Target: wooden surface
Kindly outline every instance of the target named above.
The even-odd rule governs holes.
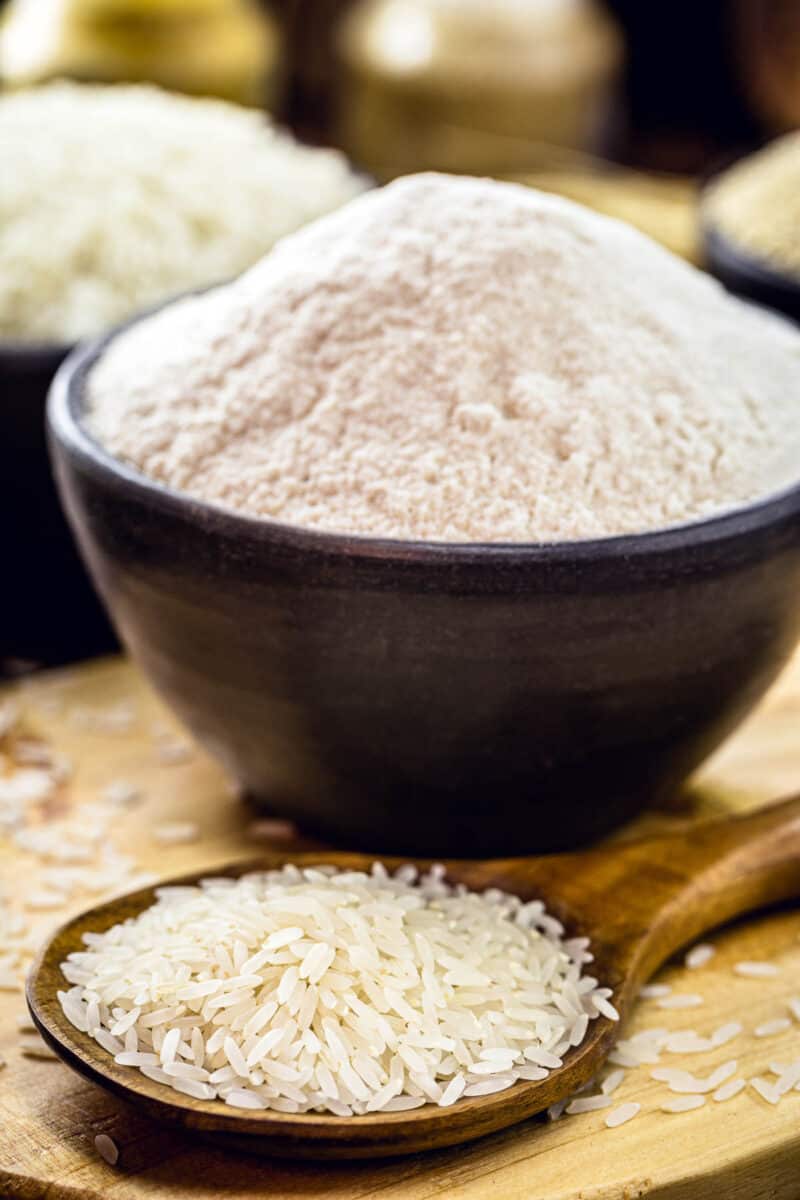
[[[21,1057],[15,1020],[24,1008],[21,994],[0,992],[0,1051],[8,1064],[0,1073],[0,1195],[4,1197],[169,1198],[226,1196],[355,1200],[378,1194],[385,1200],[482,1199],[489,1196],[512,1200],[620,1200],[647,1195],[673,1200],[700,1200],[713,1196],[733,1200],[797,1200],[800,1181],[800,1094],[792,1093],[775,1108],[749,1088],[731,1102],[672,1117],[659,1111],[669,1093],[643,1069],[631,1071],[616,1096],[641,1102],[642,1114],[620,1129],[606,1130],[601,1111],[546,1124],[537,1119],[470,1145],[400,1160],[346,1164],[285,1163],[230,1154],[160,1127],[56,1063]],[[122,812],[111,829],[115,844],[143,868],[165,875],[204,869],[227,859],[254,855],[253,813],[234,798],[221,772],[197,752],[188,761],[165,765],[157,749],[167,718],[137,674],[126,664],[111,662],[32,681],[22,692],[26,724],[74,759],[76,774],[42,816],[53,820],[96,798],[105,784],[124,779],[142,788],[145,802]],[[675,964],[660,975],[678,991],[701,993],[706,1003],[695,1009],[662,1011],[651,1001],[639,1003],[626,1032],[648,1027],[695,1028],[704,1033],[729,1020],[742,1020],[750,1036],[755,1025],[785,1013],[785,998],[800,994],[800,912],[789,909],[726,930],[714,939],[719,951],[709,966],[692,973]],[[742,811],[800,789],[800,662],[798,658],[761,709],[705,770],[694,792],[667,813],[652,814],[638,823],[637,833],[682,828],[693,816]],[[668,1061],[702,1074],[734,1055],[744,1076],[767,1073],[768,1064],[800,1056],[800,1024],[783,1034],[762,1040],[746,1035],[717,1052]],[[0,880],[13,903],[32,886],[38,863],[0,835]],[[148,820],[197,820],[203,836],[196,844],[166,847],[153,843]],[[781,964],[780,977],[758,982],[733,975],[736,960],[769,958]],[[108,1132],[121,1148],[120,1163],[113,1169],[99,1159],[92,1142],[96,1133]],[[93,901],[84,894],[61,912],[39,915],[42,930]],[[123,701],[133,718],[100,730],[95,714],[113,712]]]
[[[613,1001],[623,1023],[629,1016],[642,986],[672,953],[729,919],[789,898],[800,899],[800,796],[746,814],[693,823],[687,830],[609,845],[578,853],[484,861],[443,859],[449,879],[477,892],[496,887],[528,900],[539,899],[562,920],[570,936],[588,936],[594,952],[593,974],[613,991]],[[563,1068],[536,1082],[520,1081],[512,1088],[485,1096],[464,1099],[450,1109],[430,1104],[409,1112],[367,1114],[355,1120],[330,1115],[243,1111],[176,1093],[113,1062],[107,1051],[72,1026],[56,997],[64,982],[61,966],[70,955],[82,949],[84,934],[104,931],[134,918],[154,904],[156,888],[149,886],[95,905],[60,927],[43,946],[27,977],[26,994],[35,1023],[49,1045],[76,1070],[150,1116],[205,1135],[226,1147],[302,1159],[342,1159],[386,1157],[455,1145],[501,1130],[548,1109],[596,1077],[619,1036],[619,1025],[602,1016],[592,1022],[581,1044],[567,1053]],[[268,853],[225,867],[226,875],[276,868],[288,859],[299,866],[329,864],[344,870],[370,870],[372,856],[323,849],[308,853],[286,849],[283,854]],[[199,883],[204,871],[170,878],[173,884]],[[404,859],[384,859],[390,871],[402,866]],[[431,862],[416,860],[423,871]]]

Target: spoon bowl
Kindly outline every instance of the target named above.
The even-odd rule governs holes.
[[[613,1002],[624,1021],[643,983],[670,955],[704,931],[742,913],[800,895],[800,797],[733,820],[709,821],[674,834],[579,853],[531,859],[445,861],[449,879],[476,891],[497,886],[526,900],[539,898],[565,926],[570,936],[589,936],[594,960],[592,972],[613,991]],[[81,948],[83,933],[101,932],[140,913],[155,901],[154,887],[107,901],[66,923],[43,948],[28,977],[27,998],[32,1017],[45,1040],[68,1065],[159,1121],[167,1121],[238,1150],[309,1159],[391,1157],[465,1142],[529,1118],[576,1091],[597,1073],[612,1048],[620,1026],[603,1016],[591,1022],[585,1041],[566,1055],[563,1066],[541,1081],[519,1081],[504,1091],[460,1100],[446,1109],[430,1104],[411,1111],[350,1116],[234,1110],[217,1100],[200,1101],[170,1090],[129,1068],[119,1066],[91,1037],[76,1030],[64,1016],[56,992],[65,985],[59,968],[67,955]],[[374,856],[319,851],[301,854],[272,854],[168,881],[185,885],[211,875],[237,876],[250,871],[270,869],[291,861],[301,867],[324,864],[355,870],[371,867]],[[390,870],[409,860],[380,858]]]

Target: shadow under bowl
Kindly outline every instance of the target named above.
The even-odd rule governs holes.
[[[549,851],[587,842],[673,792],[754,706],[787,660],[800,634],[800,484],[754,505],[701,522],[640,535],[564,544],[438,544],[326,534],[245,517],[168,490],[115,460],[89,435],[83,422],[87,375],[106,346],[103,341],[74,355],[57,375],[48,405],[51,447],[64,504],[94,578],[133,657],[197,737],[262,804],[332,842],[384,853],[477,856]]]
[[[772,309],[800,323],[800,278],[795,282],[792,277],[774,270],[737,247],[713,225],[705,223],[701,233],[704,260],[707,270],[730,291],[742,298]]]
[[[77,551],[55,489],[45,437],[45,413],[47,393],[54,375],[72,347],[55,345],[14,343],[0,341],[0,509],[3,513],[2,562],[3,594],[0,603],[0,661],[27,660],[51,665],[109,651],[118,644]]]

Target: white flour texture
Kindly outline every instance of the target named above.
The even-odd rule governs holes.
[[[751,500],[800,478],[800,334],[786,324],[734,301],[712,280],[629,227],[566,201],[513,184],[421,174],[367,194],[285,240],[235,284],[169,307],[114,341],[90,376],[90,428],[114,455],[170,487],[236,511],[314,529],[385,537],[465,542],[574,540],[648,530],[693,520]]]

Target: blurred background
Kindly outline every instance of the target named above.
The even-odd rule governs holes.
[[[441,124],[468,122],[477,135],[540,140],[605,153],[624,163],[660,170],[695,173],[712,163],[718,155],[800,123],[800,5],[794,0],[555,0],[275,0],[0,0],[5,27],[0,55],[0,74],[6,86],[21,86],[57,76],[109,81],[149,79],[171,88],[266,105],[301,136],[320,142],[353,144],[391,169],[391,157],[425,153],[432,163],[458,156]],[[506,156],[522,167],[526,148],[508,144]],[[409,145],[380,144],[399,132],[401,121]],[[478,148],[466,147],[463,156],[482,157]],[[504,153],[497,147],[482,150],[485,157]]]
[[[629,221],[691,261],[704,262],[698,193],[716,170],[800,125],[800,2],[794,0],[415,0],[0,0],[0,96],[62,78],[105,83],[146,81],[189,95],[218,97],[270,113],[304,144],[339,148],[372,183],[421,168],[487,174],[542,186]],[[116,644],[87,586],[41,608],[42,581],[57,586],[62,570],[81,571],[48,484],[41,419],[47,383],[65,351],[22,357],[0,341],[0,389],[6,446],[14,444],[11,413],[26,411],[25,452],[42,467],[35,487],[55,532],[32,546],[30,529],[5,556],[19,583],[0,603],[0,675],[105,651]],[[31,508],[15,480],[1,496],[5,507]],[[46,618],[54,636],[38,640],[25,625],[40,627]],[[4,488],[13,473],[6,456]],[[14,163],[5,160],[0,170],[14,172]]]

